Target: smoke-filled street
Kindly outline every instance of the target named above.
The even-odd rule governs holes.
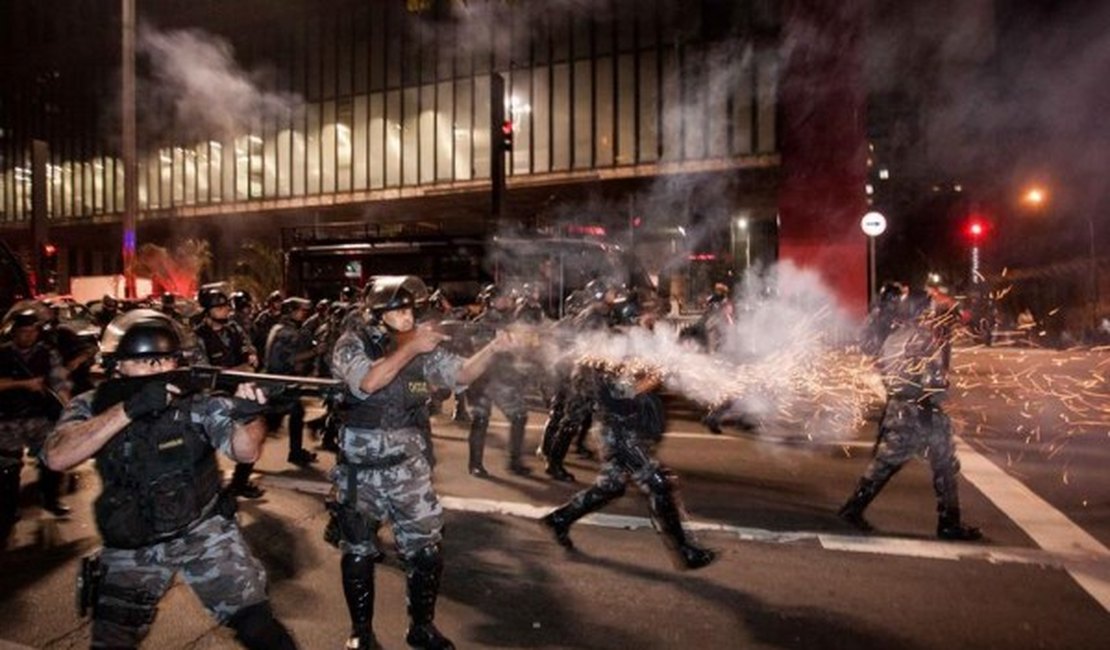
[[[957,382],[965,387],[950,407],[959,422],[964,517],[983,529],[985,540],[971,544],[936,541],[928,465],[916,461],[901,471],[868,512],[876,533],[860,535],[835,515],[870,456],[876,427],[873,421],[846,440],[810,442],[774,430],[709,434],[699,422],[700,413],[674,403],[660,458],[678,474],[691,529],[721,555],[715,564],[698,572],[679,572],[649,522],[645,498],[632,490],[611,508],[574,526],[575,552],[564,551],[535,520],[593,478],[597,462],[572,458],[566,465],[579,481],[568,485],[547,480],[535,458],[526,459],[536,472],[524,478],[503,470],[506,422],[494,419],[487,457],[490,479],[466,475],[466,429],[445,415],[435,417],[436,485],[448,512],[445,539],[446,566],[437,621],[460,647],[585,648],[804,648],[1095,647],[1110,634],[1110,579],[1106,423],[1069,434],[1055,412],[1029,440],[1027,419],[1060,397],[1035,390],[1048,378],[1103,379],[1089,387],[1087,399],[1106,399],[1107,353],[956,350]],[[339,648],[346,636],[337,551],[322,540],[331,453],[307,470],[285,464],[283,434],[268,441],[265,459],[256,466],[265,497],[239,503],[245,537],[269,573],[274,607],[303,648]],[[4,616],[0,639],[17,647],[68,648],[86,644],[90,628],[74,615],[72,597],[78,557],[97,543],[88,508],[99,485],[88,466],[81,468],[70,520],[29,515],[18,523],[9,549],[0,560]],[[191,593],[180,584],[168,594],[144,648],[231,648],[235,642],[209,619]],[[404,647],[404,580],[393,553],[379,572],[375,629],[384,648]],[[1020,376],[1027,391],[1015,405],[995,399],[992,382]],[[536,446],[544,414],[532,411],[525,443]]]

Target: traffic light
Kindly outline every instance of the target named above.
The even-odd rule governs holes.
[[[989,225],[987,221],[978,215],[972,215],[969,219],[966,226],[966,233],[972,244],[977,245],[981,244],[984,240],[989,229]]]
[[[44,243],[40,246],[39,265],[39,272],[38,277],[40,280],[39,284],[36,288],[37,293],[49,293],[57,290],[58,272],[58,250],[56,245],[52,243]]]
[[[502,150],[509,153],[513,148],[514,129],[513,122],[507,119],[502,122],[501,128]]]

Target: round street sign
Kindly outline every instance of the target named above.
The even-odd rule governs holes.
[[[880,212],[869,212],[863,216],[860,225],[862,230],[868,237],[874,237],[882,234],[886,230],[887,224],[886,218]]]

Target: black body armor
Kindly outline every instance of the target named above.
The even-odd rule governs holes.
[[[429,425],[428,403],[430,391],[424,377],[422,365],[418,356],[408,363],[388,385],[362,400],[349,395],[351,407],[344,415],[344,422],[347,426],[369,429],[383,429],[424,428]],[[373,329],[363,335],[364,348],[372,360],[383,357],[394,349],[394,339],[382,329]]]
[[[29,357],[22,357],[12,343],[0,345],[0,377],[19,380],[49,377],[51,370],[50,349],[45,345],[37,344],[33,347]],[[42,393],[25,389],[13,389],[0,392],[0,420],[9,420],[42,417],[56,419],[58,414],[58,403]]]

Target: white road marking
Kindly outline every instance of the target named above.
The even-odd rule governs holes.
[[[785,543],[816,542],[826,550],[940,560],[976,560],[996,563],[1042,565],[1065,569],[1074,575],[1094,573],[1098,570],[1096,558],[1085,552],[1061,550],[1054,551],[1026,548],[1003,547],[890,537],[832,534],[813,531],[778,531],[693,520],[685,524],[690,531],[720,533],[734,536],[741,540],[765,543]],[[551,511],[552,506],[520,502],[450,496],[441,496],[440,501],[445,509],[461,512],[507,516],[534,520]],[[577,523],[617,529],[636,530],[654,528],[648,517],[595,513],[585,517]],[[314,494],[327,494],[332,486],[329,482],[265,475],[261,481],[268,486],[279,487]]]
[[[1022,483],[1009,475],[957,436],[956,441],[963,475],[1044,550],[1050,554],[1086,557],[1093,560],[1067,570],[1075,581],[1108,611],[1110,611],[1110,553],[1104,545],[1038,496]]]

